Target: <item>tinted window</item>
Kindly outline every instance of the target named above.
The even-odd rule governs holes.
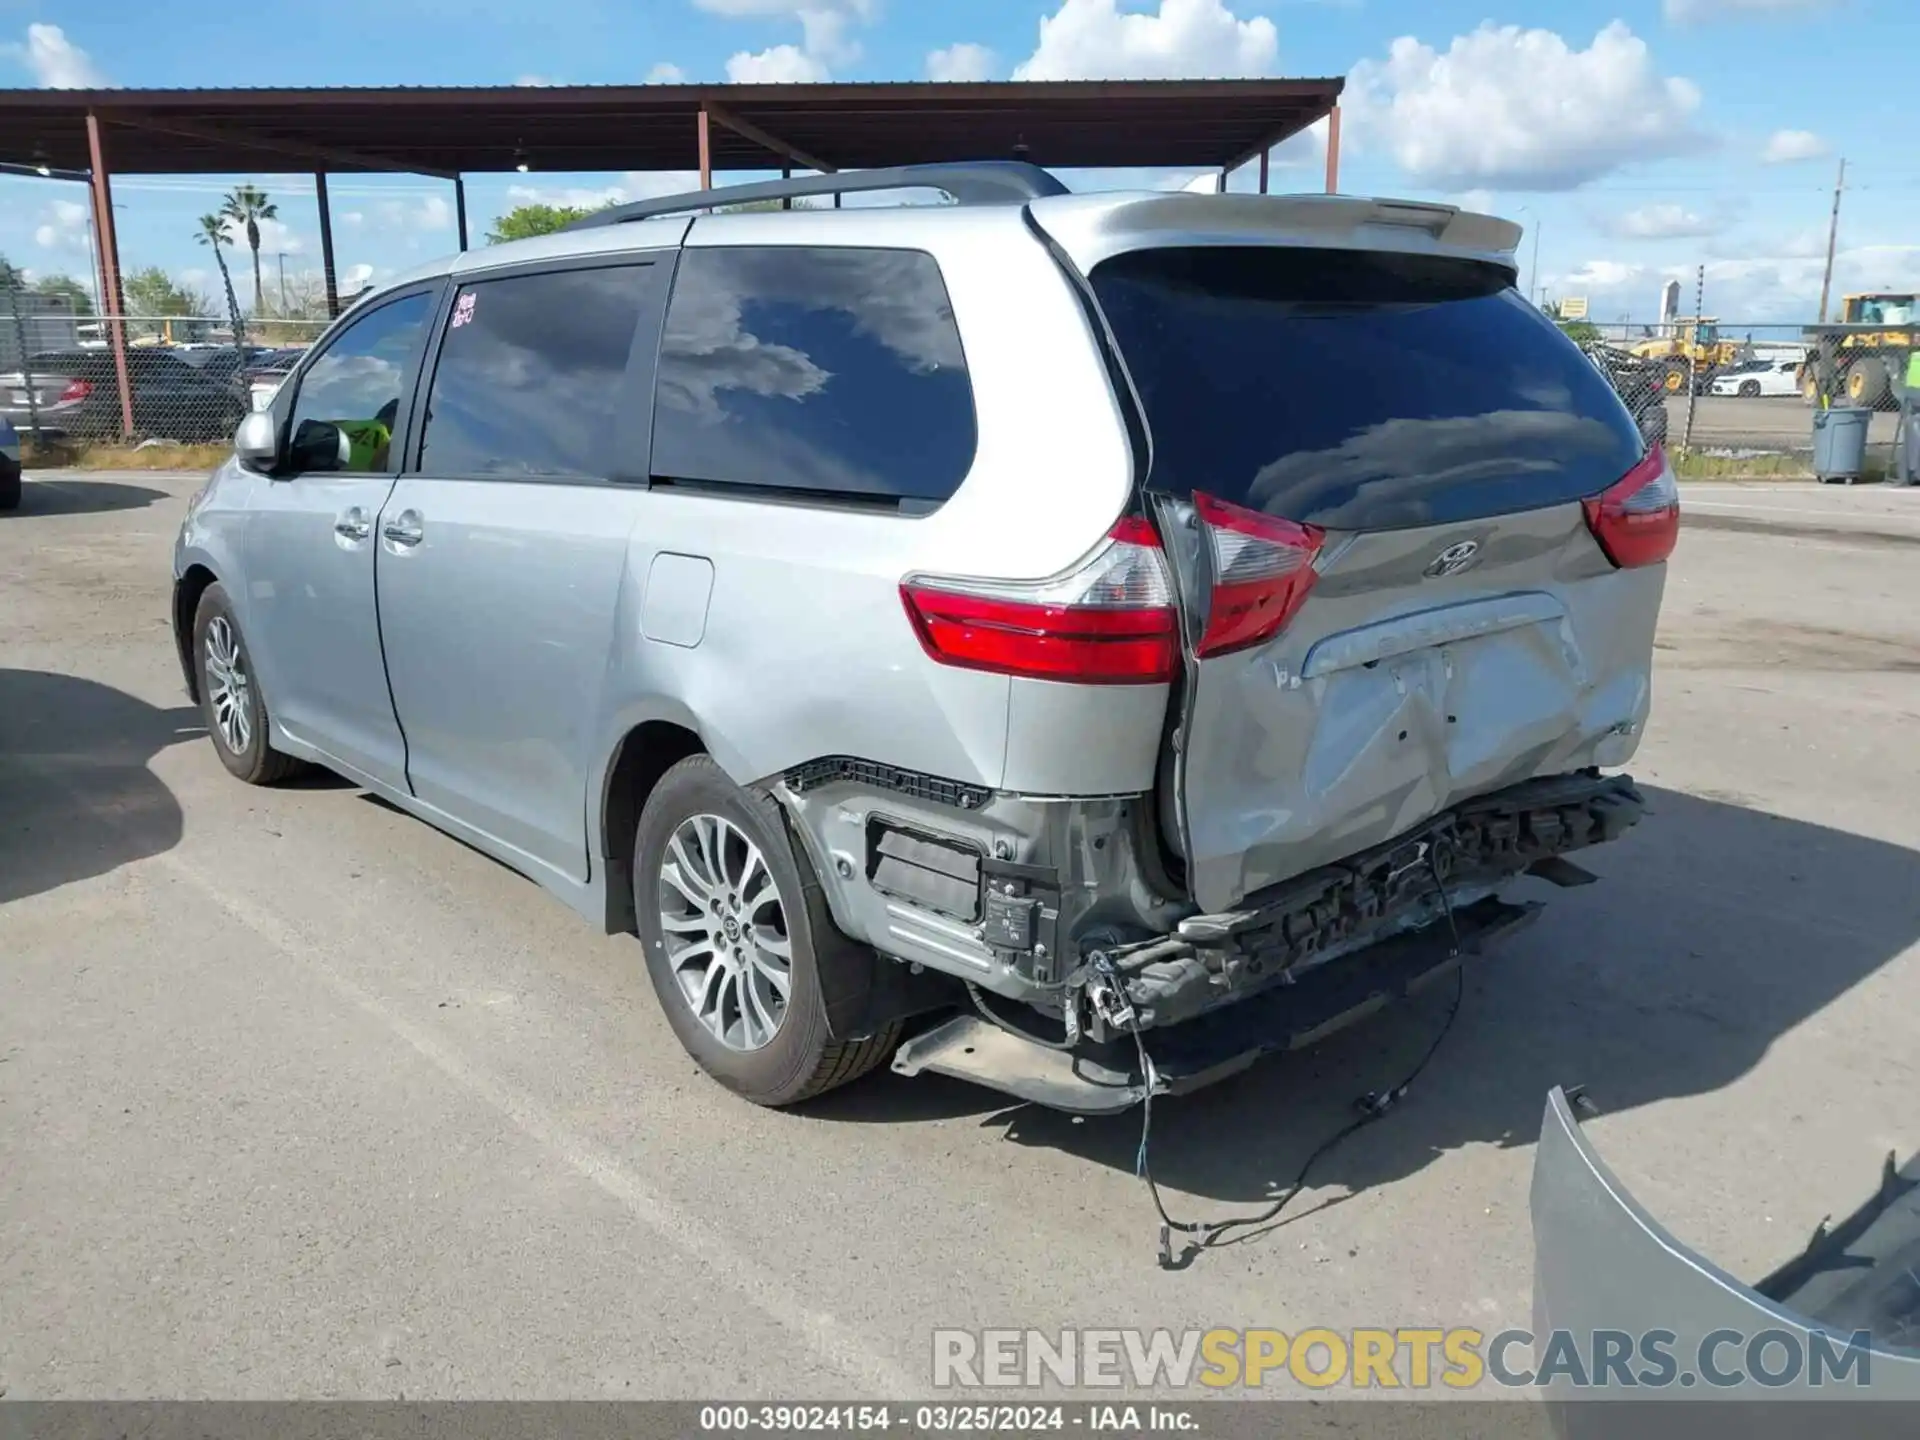
[[[934,259],[922,253],[871,249],[695,248],[683,252],[666,321],[658,372],[652,469],[660,477],[939,502],[954,493],[972,463],[976,438],[971,387],[944,283]]]
[[[430,317],[433,295],[424,292],[393,301],[349,324],[313,363],[301,379],[290,428],[297,448],[307,422],[326,422],[348,432],[353,455],[345,468],[360,471],[387,470],[390,466],[389,447],[403,389]]]
[[[656,272],[650,264],[614,268],[559,271],[476,282],[461,287],[449,320],[427,402],[421,470],[438,475],[603,475],[623,396],[628,358],[641,308]]]
[[[1286,518],[1341,528],[1393,528],[1484,516],[1557,503],[1599,491],[1630,469],[1642,451],[1639,434],[1603,375],[1492,267],[1449,260],[1355,252],[1225,247],[1134,252],[1097,266],[1091,279],[1138,387],[1153,437],[1153,487],[1182,494],[1196,490]]]

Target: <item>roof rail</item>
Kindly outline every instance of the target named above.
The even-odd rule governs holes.
[[[946,191],[961,205],[1016,203],[1068,192],[1069,187],[1042,167],[1020,161],[984,161],[959,163],[934,163],[835,173],[729,186],[614,205],[561,227],[572,231],[742,203],[907,188],[931,188]]]

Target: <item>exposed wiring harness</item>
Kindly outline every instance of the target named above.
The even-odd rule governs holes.
[[[1020,1039],[1048,1048],[1061,1051],[1070,1051],[1077,1047],[1078,1036],[1069,1032],[1062,1040],[1053,1040],[1038,1035],[1018,1024],[1001,1016],[988,1004],[982,991],[974,983],[967,981],[965,986],[975,1008],[988,1022]]]
[[[1303,1190],[1315,1164],[1357,1132],[1389,1113],[1404,1097],[1435,1056],[1458,1016],[1464,993],[1464,967],[1456,968],[1454,993],[1445,1017],[1425,1053],[1404,1077],[1388,1090],[1370,1092],[1357,1100],[1358,1115],[1320,1143],[1305,1159],[1292,1182],[1263,1211],[1216,1221],[1179,1221],[1169,1215],[1149,1165],[1153,1101],[1159,1078],[1136,1021],[1131,1027],[1145,1088],[1141,1134],[1136,1160],[1136,1172],[1145,1182],[1160,1220],[1159,1257],[1162,1268],[1179,1268],[1199,1252],[1219,1244],[1227,1237],[1271,1224]],[[1429,844],[1423,857],[1435,886],[1451,938],[1450,958],[1459,961],[1463,947],[1453,908],[1445,889],[1433,847]],[[1171,1245],[1175,1233],[1188,1237],[1183,1254],[1176,1258]]]

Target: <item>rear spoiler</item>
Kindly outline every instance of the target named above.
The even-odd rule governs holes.
[[[1111,256],[1138,249],[1211,245],[1293,245],[1318,248],[1365,248],[1454,257],[1492,264],[1517,277],[1516,251],[1523,229],[1513,222],[1443,204],[1352,196],[1216,194],[1151,192],[1047,197],[1029,203],[1034,220],[1057,241],[1083,273]]]

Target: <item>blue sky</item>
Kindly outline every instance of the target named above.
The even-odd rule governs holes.
[[[1911,57],[1920,55],[1920,7],[1911,0],[1148,0],[528,0],[330,0],[317,33],[314,5],[261,0],[238,23],[231,10],[164,0],[0,0],[0,85],[133,86],[581,83],[749,80],[1347,75],[1341,187],[1349,191],[1449,199],[1513,217],[1539,231],[1538,286],[1553,296],[1586,295],[1597,320],[1650,317],[1661,281],[1707,265],[1706,309],[1734,322],[1809,319],[1817,299],[1836,158],[1849,161],[1835,289],[1920,288],[1920,144]],[[270,289],[283,265],[296,282],[317,266],[317,222],[309,177],[127,177],[115,189],[124,266],[158,265],[210,293],[207,251],[192,242],[193,221],[240,179],[263,184],[282,206],[265,244]],[[338,264],[354,278],[378,277],[454,247],[450,185],[406,177],[339,176],[332,181]],[[0,253],[36,274],[89,272],[84,196],[74,184],[0,177]],[[682,188],[685,175],[535,175],[470,178],[473,235],[516,200],[640,194]],[[1318,138],[1307,135],[1285,148],[1275,188],[1318,188]],[[1187,176],[1140,173],[1070,176],[1076,185],[1178,184]]]

